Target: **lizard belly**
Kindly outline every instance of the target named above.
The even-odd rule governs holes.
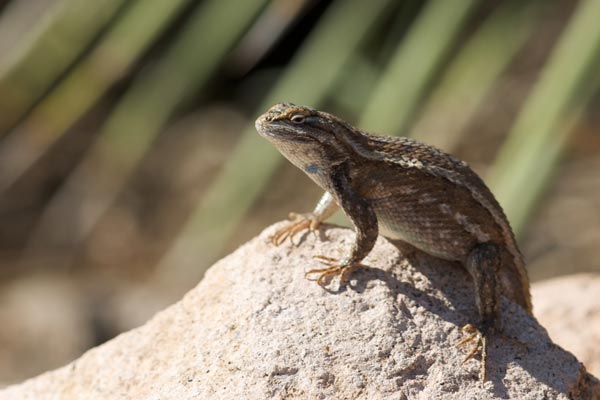
[[[413,202],[406,209],[397,206],[389,209],[376,207],[380,234],[391,239],[401,240],[429,254],[443,259],[457,261],[464,261],[471,249],[478,243],[487,241],[491,238],[482,231],[479,236],[466,230],[464,224],[470,222],[454,218],[450,218],[441,211],[433,213],[431,209],[421,213]],[[438,205],[434,206],[439,209]]]
[[[387,220],[379,219],[379,230],[381,235],[394,240],[400,240],[409,244],[433,256],[448,260],[457,261],[462,261],[465,257],[465,253],[462,249],[461,242],[457,241],[455,247],[444,245],[440,242],[449,240],[447,238],[451,237],[451,233],[446,231],[436,231],[438,232],[411,229],[410,225],[403,225]]]

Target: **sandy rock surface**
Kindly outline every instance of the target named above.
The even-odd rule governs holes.
[[[121,335],[107,343],[89,351],[71,364],[0,392],[0,399],[97,399],[120,398],[143,399],[388,399],[543,399],[584,399],[600,397],[600,385],[572,355],[552,343],[543,328],[516,305],[503,301],[505,334],[516,338],[527,346],[498,337],[491,338],[488,354],[488,381],[482,385],[478,379],[480,361],[478,357],[463,364],[464,350],[454,346],[463,336],[460,327],[477,318],[470,279],[462,268],[418,254],[411,257],[410,264],[393,245],[382,238],[364,263],[370,268],[355,271],[349,284],[339,287],[336,280],[327,291],[304,278],[304,271],[318,265],[311,257],[316,254],[337,255],[351,243],[354,234],[349,230],[328,227],[320,232],[321,239],[309,234],[298,248],[289,244],[274,248],[268,239],[275,229],[271,228],[213,266],[202,282],[178,303],[158,314],[143,326]]]
[[[572,352],[582,361],[590,373],[600,376],[600,274],[578,274],[569,276],[560,277],[536,283],[532,287],[532,294],[535,314],[541,324],[547,329],[551,339],[564,348]]]

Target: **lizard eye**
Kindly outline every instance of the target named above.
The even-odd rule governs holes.
[[[304,122],[305,120],[305,115],[299,113],[292,115],[290,118],[291,121],[296,124],[300,124]]]

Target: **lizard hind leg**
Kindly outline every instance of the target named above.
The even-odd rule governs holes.
[[[503,252],[501,247],[493,243],[482,243],[475,246],[470,252],[465,263],[465,267],[473,279],[477,306],[480,318],[480,322],[477,327],[468,323],[462,330],[470,335],[461,340],[457,345],[459,347],[471,342],[475,341],[475,345],[471,349],[463,361],[464,362],[473,357],[481,347],[481,380],[485,382],[486,376],[487,346],[487,341],[492,331],[497,330],[500,324],[500,297],[501,291],[499,278],[499,272],[502,264]]]

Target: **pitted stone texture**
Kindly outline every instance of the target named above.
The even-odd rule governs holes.
[[[590,274],[573,275],[560,277],[536,283],[532,287],[532,294],[534,302],[534,311],[541,324],[547,328],[549,335],[556,343],[575,354],[584,364],[590,373],[598,376],[600,372],[600,274]]]
[[[505,334],[520,339],[526,346],[498,337],[491,338],[488,356],[488,381],[482,385],[478,379],[480,361],[476,358],[462,364],[465,350],[454,347],[462,336],[460,327],[476,318],[471,281],[461,267],[413,253],[410,264],[393,245],[380,238],[374,250],[364,262],[369,268],[356,271],[348,285],[338,287],[335,281],[329,291],[304,278],[305,271],[318,265],[312,256],[318,254],[338,256],[352,243],[354,233],[345,229],[323,227],[318,238],[308,234],[298,247],[288,244],[276,248],[268,240],[276,228],[271,226],[259,236],[213,266],[202,282],[179,302],[156,316],[142,327],[126,333],[87,353],[71,364],[0,392],[0,399],[95,399],[118,398],[153,399],[470,399],[513,398],[517,399],[566,398],[586,399],[598,394],[599,385],[573,356],[551,342],[543,328],[516,305],[503,301]]]

